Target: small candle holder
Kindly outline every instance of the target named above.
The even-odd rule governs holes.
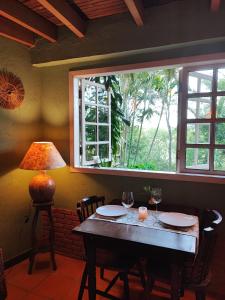
[[[140,206],[142,207],[139,207],[138,211],[139,213],[138,218],[139,216],[139,220],[144,221],[146,218],[147,220],[148,214],[147,207]]]

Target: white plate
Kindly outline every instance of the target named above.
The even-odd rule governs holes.
[[[98,207],[96,210],[97,213],[103,216],[111,217],[115,217],[120,216],[127,214],[127,209],[122,206],[116,205],[103,205],[105,206]]]
[[[196,218],[190,215],[179,213],[174,212],[170,212],[166,213],[160,213],[158,219],[162,222],[168,225],[179,227],[188,227],[193,226],[196,222],[197,221]]]

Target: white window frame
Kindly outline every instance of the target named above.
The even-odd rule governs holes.
[[[73,100],[78,98],[78,80],[82,78],[111,75],[115,74],[141,71],[158,68],[169,67],[179,67],[208,64],[221,63],[225,63],[225,52],[223,53],[218,53],[185,57],[175,58],[157,61],[152,61],[148,62],[124,65],[118,65],[114,66],[73,71],[69,71],[69,91],[70,113],[70,167],[71,172],[79,173],[100,174],[145,178],[168,180],[183,181],[199,182],[224,184],[225,180],[225,176],[218,175],[185,173],[180,172],[180,160],[177,161],[178,172],[166,172],[143,170],[136,170],[104,168],[83,167],[79,165],[80,155],[80,150],[78,146],[80,142],[79,139],[79,125],[76,121],[79,116],[79,102]],[[177,158],[179,158],[180,152],[180,147],[179,143],[180,135],[180,129],[178,129]],[[178,127],[181,122],[181,114],[178,110]],[[180,110],[179,105],[178,108]]]
[[[181,118],[180,126],[181,136],[179,141],[180,145],[180,153],[179,157],[180,161],[180,167],[179,171],[182,173],[185,173],[208,174],[225,176],[225,171],[219,171],[214,168],[214,153],[216,149],[225,149],[225,144],[216,144],[215,137],[216,125],[221,123],[225,123],[225,118],[221,118],[216,116],[216,102],[217,96],[225,96],[225,91],[217,91],[217,81],[218,83],[217,73],[220,68],[225,68],[225,63],[209,63],[204,65],[194,66],[184,68],[181,72],[181,78],[182,86],[180,94],[180,98]],[[206,92],[200,92],[199,87],[198,87],[196,92],[189,93],[188,88],[189,73],[191,73],[202,70],[206,70],[211,68],[212,72],[212,86],[210,91]],[[188,106],[188,100],[192,98],[199,98],[201,97],[207,97],[211,98],[210,107],[211,114],[209,118],[203,118],[199,117],[189,119],[187,116]],[[188,124],[195,124],[198,128],[198,124],[209,125],[209,139],[208,143],[200,143],[197,141],[194,143],[189,143],[186,141],[187,133],[187,128]],[[197,155],[199,149],[208,149],[208,154],[207,165],[201,169],[201,166],[197,164],[192,166],[186,166],[186,149],[191,148],[195,149],[195,155]]]
[[[82,142],[82,166],[94,165],[96,162],[93,160],[87,161],[86,158],[86,146],[91,145],[96,145],[97,149],[97,151],[96,156],[100,157],[99,148],[100,145],[108,145],[109,152],[108,153],[108,158],[104,159],[104,162],[108,162],[111,161],[112,157],[111,152],[112,154],[111,147],[111,92],[106,90],[105,85],[97,83],[84,79],[81,80],[82,90],[82,98],[81,102],[82,112],[81,120]],[[85,105],[97,107],[96,108],[96,122],[87,122],[85,119]],[[85,87],[87,86],[94,86],[96,89],[96,103],[85,101]],[[87,142],[86,139],[86,125],[91,125],[96,126],[97,130],[96,135],[96,141],[91,142]],[[98,112],[100,107],[108,109],[108,122],[106,123],[99,123],[98,118]],[[107,126],[109,131],[109,133],[108,131],[109,137],[107,141],[99,141],[99,126]],[[108,96],[108,103],[107,105],[101,104],[99,104],[98,99],[98,89],[101,89],[107,92]]]

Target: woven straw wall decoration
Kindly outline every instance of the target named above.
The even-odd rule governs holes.
[[[0,71],[0,107],[7,109],[13,109],[19,106],[20,106],[23,101],[25,92],[24,89],[22,81],[14,74],[4,69]]]

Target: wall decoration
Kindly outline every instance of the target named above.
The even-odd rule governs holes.
[[[14,74],[4,69],[0,70],[0,107],[7,109],[14,109],[19,106],[20,106],[23,101],[25,92],[23,84],[19,77],[18,77]]]

